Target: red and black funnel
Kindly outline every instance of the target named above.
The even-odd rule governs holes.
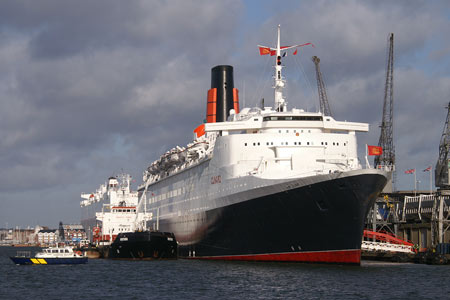
[[[234,88],[233,71],[233,67],[228,65],[219,65],[211,69],[211,88],[208,92],[207,113],[207,123],[218,122],[222,122],[226,121],[229,115],[229,110],[234,109],[238,114],[239,108],[238,90]]]

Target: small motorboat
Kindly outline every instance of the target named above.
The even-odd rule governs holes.
[[[84,255],[81,251],[73,251],[73,247],[65,246],[63,247],[51,247],[43,249],[40,253],[39,251],[33,258],[30,251],[18,251],[16,256],[10,257],[13,262],[18,265],[42,265],[65,264],[82,264],[87,263],[88,257]]]

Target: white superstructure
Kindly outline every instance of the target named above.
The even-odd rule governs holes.
[[[87,194],[81,194],[82,201],[79,203],[83,212],[82,223],[88,235],[89,240],[93,241],[93,231],[97,231],[95,235],[99,235],[99,239],[111,241],[119,232],[128,232],[132,230],[133,224],[136,214],[136,207],[138,203],[138,193],[131,190],[131,176],[127,174],[121,174],[116,177],[110,177],[107,182],[98,188],[95,193]]]
[[[232,108],[227,122],[208,123],[200,125],[195,131],[193,142],[185,147],[178,146],[167,152],[148,167],[143,176],[144,183],[140,189],[196,166],[207,160],[212,159],[212,164],[217,171],[212,173],[211,181],[250,176],[267,179],[298,178],[361,169],[357,154],[356,132],[366,132],[370,129],[367,123],[361,123],[336,121],[330,116],[326,116],[320,112],[307,112],[302,109],[287,110],[287,105],[283,93],[285,81],[282,75],[281,55],[284,50],[313,44],[309,43],[283,47],[280,43],[280,27],[278,27],[277,48],[272,48],[263,46],[259,47],[275,54],[276,58],[274,81],[274,107],[254,108],[244,108],[238,113]],[[167,197],[178,191],[168,191]]]

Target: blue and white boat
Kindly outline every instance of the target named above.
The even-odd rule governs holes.
[[[15,264],[20,265],[43,265],[66,264],[82,264],[87,263],[88,259],[89,258],[79,251],[74,252],[72,247],[68,246],[62,247],[52,247],[46,248],[39,252],[32,258],[30,251],[18,251],[16,256],[10,258]]]

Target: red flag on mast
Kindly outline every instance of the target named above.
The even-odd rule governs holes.
[[[368,146],[368,155],[378,156],[382,154],[383,153],[382,148],[383,147],[376,146],[372,146],[368,145],[367,148]]]
[[[270,48],[266,47],[259,47],[260,55],[266,55],[271,53],[271,52]]]

